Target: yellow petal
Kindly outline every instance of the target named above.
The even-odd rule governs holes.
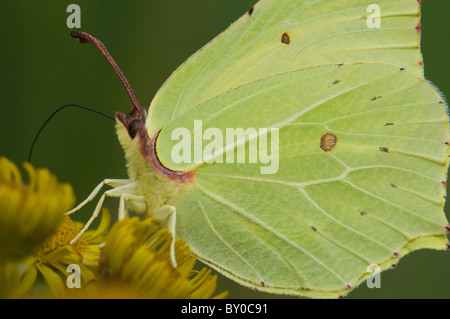
[[[61,297],[64,293],[65,285],[60,275],[55,272],[50,268],[43,264],[37,263],[36,262],[36,266],[41,274],[42,274],[49,287],[53,297]]]
[[[29,176],[29,185],[23,184],[18,168],[10,160],[0,156],[0,247],[0,262],[21,260],[34,252],[36,248],[40,245],[56,230],[64,215],[71,207],[74,201],[74,194],[70,185],[58,183],[57,178],[46,169],[35,169],[27,162],[24,166]]]

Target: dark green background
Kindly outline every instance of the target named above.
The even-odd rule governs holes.
[[[1,96],[0,155],[5,155],[18,164],[26,160],[30,145],[39,127],[57,107],[69,103],[76,103],[93,107],[111,114],[119,110],[129,112],[130,102],[113,70],[92,46],[79,44],[69,36],[70,31],[66,25],[68,1],[47,0],[43,1],[2,1],[0,25]],[[81,8],[82,30],[91,33],[103,41],[127,77],[142,105],[147,107],[160,86],[173,71],[191,55],[242,15],[254,4],[255,0],[101,1],[76,1]],[[60,180],[70,182],[74,188],[79,202],[104,178],[126,178],[125,163],[112,121],[78,109],[66,109],[55,117],[42,134],[34,151],[32,163],[37,166],[45,166],[58,175]],[[365,284],[349,294],[348,298],[450,298],[450,252],[436,251],[419,251],[405,257],[395,269],[381,274],[381,289],[368,289]],[[450,35],[450,2],[446,0],[424,0],[422,11],[422,50],[424,57],[426,78],[434,83],[445,95],[450,93],[449,71]],[[274,296],[254,292],[221,278],[218,290],[229,289],[231,298],[265,298]],[[75,218],[83,220],[95,205],[91,205]],[[114,212],[117,201],[108,198],[106,206]]]

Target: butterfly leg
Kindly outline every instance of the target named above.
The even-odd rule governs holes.
[[[104,200],[106,196],[111,197],[121,197],[129,192],[136,190],[137,183],[129,183],[127,184],[123,184],[120,186],[104,192],[97,204],[97,205],[91,217],[80,232],[79,231],[78,235],[69,243],[72,244],[87,230],[98,215],[103,205]],[[102,182],[91,195],[96,191],[96,195],[103,184]]]
[[[176,267],[177,269],[177,264],[175,256],[175,252],[176,230],[176,207],[171,205],[165,205],[161,207],[155,212],[155,217],[160,221],[168,220],[167,221],[167,226],[169,230],[172,234],[172,241],[171,245],[170,250],[171,261],[175,269]]]
[[[116,188],[125,185],[130,184],[130,180],[128,179],[105,179],[99,184],[85,200],[76,207],[65,214],[69,215],[79,210],[84,206],[95,198],[103,186],[106,185]]]
[[[125,193],[123,193],[120,197],[119,207],[118,220],[121,220],[127,217],[128,217],[128,211],[125,204],[125,201],[130,201],[133,205],[133,210],[138,213],[142,214],[146,213],[147,205],[146,207],[145,197],[143,196]]]

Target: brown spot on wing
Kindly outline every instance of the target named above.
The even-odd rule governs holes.
[[[286,32],[284,33],[283,34],[281,40],[282,43],[289,45],[291,40],[290,41],[290,37],[288,33]]]
[[[327,133],[321,137],[320,148],[327,152],[331,151],[336,145],[337,143],[337,136],[331,133]]]
[[[421,25],[422,24],[418,23],[415,28],[417,32],[417,33],[421,33],[422,29]]]
[[[376,96],[372,98],[371,97],[370,101],[375,101],[381,98],[381,96]]]
[[[332,83],[332,85],[335,85],[339,83],[340,82],[342,81],[340,80],[334,80]]]

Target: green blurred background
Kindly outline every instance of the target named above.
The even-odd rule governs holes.
[[[130,102],[120,82],[112,69],[93,46],[79,44],[69,36],[70,31],[66,25],[66,7],[73,2],[56,0],[32,1],[1,1],[0,28],[2,32],[0,56],[2,103],[0,117],[0,155],[6,156],[18,164],[26,160],[31,142],[41,125],[56,108],[68,103],[76,103],[93,107],[113,115],[117,110],[129,112]],[[147,108],[158,89],[175,69],[191,55],[251,8],[255,0],[94,1],[76,1],[81,8],[81,31],[87,31],[102,40],[128,79],[142,105]],[[84,199],[100,181],[106,178],[127,178],[122,150],[116,138],[113,121],[78,109],[66,109],[57,115],[44,130],[33,153],[32,163],[37,167],[46,166],[62,180],[73,184],[78,201]],[[450,252],[436,251],[420,251],[404,257],[396,269],[381,274],[381,289],[368,289],[364,283],[346,298],[450,298]],[[424,0],[422,7],[422,50],[424,57],[426,78],[434,83],[445,95],[450,93],[450,53],[450,0]],[[218,290],[230,290],[229,298],[272,298],[277,296],[255,292],[220,277]],[[74,218],[84,220],[94,208],[93,203]],[[108,198],[105,205],[114,213],[118,201]]]

